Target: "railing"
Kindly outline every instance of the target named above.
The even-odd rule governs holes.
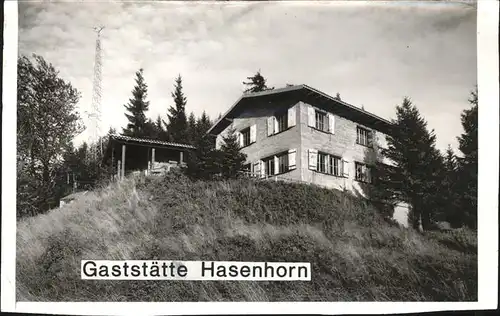
[[[262,174],[249,171],[240,171],[240,174],[247,178],[254,179],[258,181],[262,181],[266,180],[271,181],[279,181],[283,182],[296,183],[319,186],[319,185],[309,182],[301,180],[294,178],[288,177],[284,174],[270,175]]]

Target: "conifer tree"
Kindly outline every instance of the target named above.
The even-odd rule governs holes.
[[[220,173],[218,161],[220,155],[219,151],[215,150],[214,143],[215,143],[213,135],[204,135],[194,141],[195,150],[189,153],[187,160],[187,169],[186,171],[187,175],[195,179],[199,179],[208,180],[213,179],[216,175]]]
[[[268,90],[272,90],[275,88],[273,87],[268,87],[266,83],[266,79],[261,75],[260,70],[253,76],[248,77],[246,78],[250,81],[246,82],[243,82],[244,85],[248,87],[244,92],[247,93],[259,92]]]
[[[196,118],[193,112],[191,112],[188,118],[187,123],[187,139],[189,144],[193,144],[197,138],[196,131]]]
[[[246,159],[246,155],[240,152],[240,147],[237,134],[233,128],[230,128],[225,136],[222,137],[223,142],[219,151],[220,151],[218,162],[220,170],[222,177],[227,179],[232,178],[237,178],[241,170]]]
[[[208,130],[209,130],[212,125],[212,123],[205,111],[203,111],[201,117],[198,118],[196,123],[195,138],[198,139],[204,136]]]
[[[460,190],[462,194],[462,205],[464,212],[464,220],[466,225],[472,228],[477,228],[477,192],[478,180],[477,176],[478,168],[478,96],[477,87],[471,93],[469,101],[471,108],[464,110],[461,116],[461,121],[464,131],[458,138],[459,145],[459,149],[464,156],[458,160],[460,179]]]
[[[462,225],[464,219],[463,218],[460,202],[460,195],[458,183],[459,179],[458,172],[457,157],[449,144],[444,157],[444,164],[443,175],[441,185],[441,204],[437,206],[441,213],[437,219],[447,221],[454,227],[458,227]]]
[[[130,99],[128,104],[124,105],[125,109],[130,114],[125,114],[129,122],[123,131],[123,135],[133,137],[146,137],[149,132],[150,132],[147,125],[147,119],[145,113],[149,108],[149,101],[146,100],[147,96],[147,87],[143,75],[143,68],[136,72],[136,78],[135,80],[136,84],[132,92],[132,98]]]
[[[169,135],[170,141],[181,143],[188,143],[187,125],[188,127],[185,109],[187,103],[187,99],[183,93],[182,78],[180,75],[176,78],[174,88],[176,89],[172,93],[172,97],[174,101],[175,106],[170,106],[169,111],[168,118],[169,122],[167,126],[167,130]]]
[[[433,207],[436,203],[439,195],[439,173],[443,167],[441,155],[435,147],[435,138],[434,131],[427,131],[427,124],[409,98],[404,98],[402,105],[396,107],[397,118],[393,120],[394,128],[392,135],[387,136],[388,147],[382,150],[382,154],[393,162],[394,166],[385,169],[386,183],[387,188],[391,193],[394,200],[410,203],[411,208],[409,219],[412,227],[418,230],[420,222],[424,230],[428,229],[431,223]]]

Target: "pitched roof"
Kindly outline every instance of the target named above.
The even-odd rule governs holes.
[[[126,141],[135,142],[154,145],[160,145],[174,147],[186,148],[190,149],[194,149],[195,147],[191,145],[171,142],[162,141],[153,139],[149,139],[132,137],[116,134],[114,134],[110,136],[112,139]]]
[[[299,92],[304,92],[305,94],[301,96],[309,96],[307,95],[318,97],[335,104],[340,105],[352,112],[355,112],[365,117],[368,117],[386,126],[392,126],[391,122],[381,117],[338,99],[324,93],[305,84],[295,85],[282,88],[251,93],[244,93],[214,124],[208,131],[207,134],[217,134],[222,131],[221,126],[225,126],[224,121],[226,121],[227,117],[236,111],[244,101],[249,101],[254,98]]]

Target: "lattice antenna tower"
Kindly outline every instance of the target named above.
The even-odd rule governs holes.
[[[101,103],[102,91],[101,87],[102,75],[102,56],[101,37],[101,33],[105,26],[100,26],[98,27],[94,27],[94,30],[97,34],[94,65],[93,87],[93,91],[91,109],[91,113],[89,114],[90,128],[89,132],[90,134],[90,143],[96,145],[96,149],[93,154],[95,159],[98,152],[102,155],[102,146],[100,125],[101,121]]]

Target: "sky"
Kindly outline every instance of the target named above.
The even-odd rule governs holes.
[[[437,136],[437,147],[444,151],[449,143],[454,149],[458,148],[456,137],[462,132],[460,113],[469,106],[468,98],[477,81],[476,22],[477,9],[473,6],[459,3],[419,2],[297,2],[238,3],[218,2],[31,2],[19,2],[19,55],[39,54],[58,69],[61,76],[81,92],[79,111],[87,125],[86,111],[90,111],[96,35],[92,28],[97,25],[105,25],[102,35],[102,101],[101,132],[106,133],[110,126],[121,130],[127,123],[123,108],[131,96],[136,71],[143,67],[150,105],[147,116],[154,119],[159,114],[166,118],[167,110],[173,103],[171,96],[175,78],[181,74],[187,102],[186,110],[198,116],[205,110],[212,119],[226,111],[241,95],[245,88],[241,82],[259,70],[268,79],[268,85],[278,88],[289,84],[306,84],[333,96],[338,92],[343,100],[387,119],[395,118],[395,108],[406,96],[410,97]],[[77,136],[76,144],[88,138],[88,132]]]

